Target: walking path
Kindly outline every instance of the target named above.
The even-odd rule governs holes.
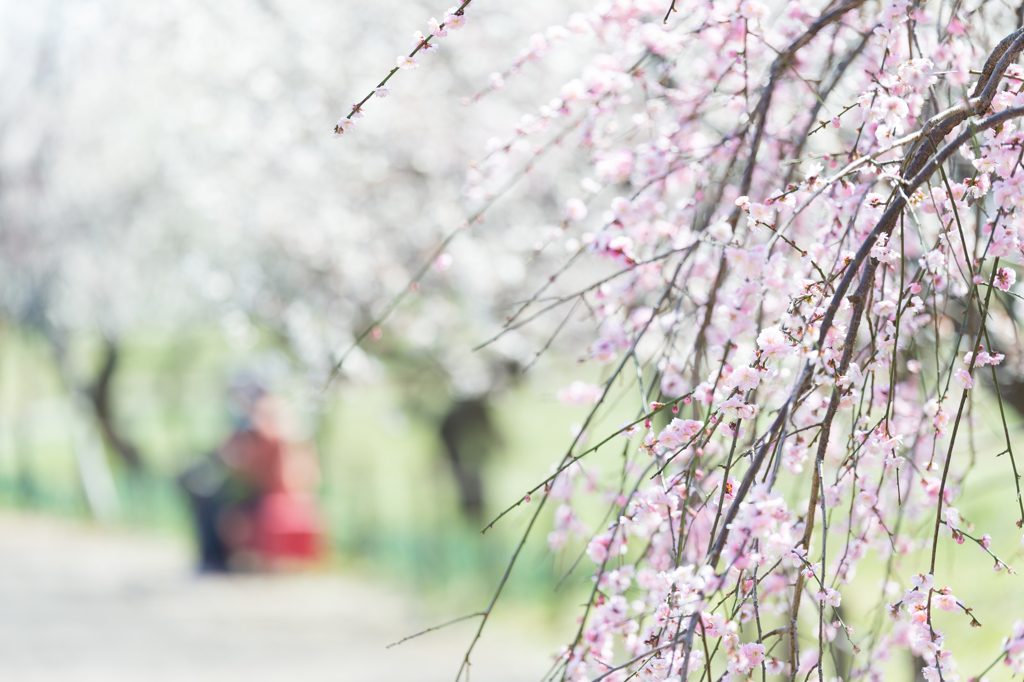
[[[451,682],[474,627],[467,622],[386,650],[386,644],[430,625],[437,617],[425,615],[413,600],[380,585],[338,575],[207,577],[194,575],[188,550],[170,540],[99,530],[77,523],[0,513],[0,682],[234,682],[292,681]],[[472,680],[481,682],[539,681],[550,662],[548,645],[496,623],[487,629],[473,660]]]

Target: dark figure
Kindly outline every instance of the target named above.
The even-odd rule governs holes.
[[[220,533],[219,522],[227,502],[226,487],[228,475],[226,468],[216,453],[209,453],[190,466],[179,476],[178,481],[182,488],[188,496],[195,526],[200,560],[200,570],[204,572],[223,572],[228,570],[229,551]]]
[[[462,508],[467,517],[475,522],[479,520],[484,509],[485,494],[482,477],[482,470],[493,451],[494,446],[500,444],[500,436],[491,418],[486,396],[458,401],[452,406],[442,421],[440,428],[440,434],[457,483]]]
[[[224,572],[230,569],[231,548],[224,532],[225,519],[231,517],[237,507],[251,506],[255,498],[255,492],[235,475],[223,458],[222,453],[218,450],[206,454],[190,465],[179,475],[178,482],[189,499],[199,552],[200,570],[204,572]],[[258,381],[245,375],[233,378],[228,389],[227,403],[235,434],[253,429],[252,415],[257,403],[266,396],[266,391]]]

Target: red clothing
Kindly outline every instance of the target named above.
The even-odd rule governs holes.
[[[256,551],[265,561],[288,559],[308,560],[316,558],[320,553],[322,529],[312,492],[318,477],[315,459],[308,450],[285,441],[276,431],[265,426],[251,430],[237,431],[223,447],[221,453],[224,460],[256,494],[256,504],[250,516],[251,532],[245,542],[245,548]]]
[[[278,438],[258,431],[236,431],[225,445],[222,451],[223,458],[231,468],[235,470],[242,479],[260,493],[282,492],[288,489],[286,478],[286,461],[289,456],[288,445]]]
[[[272,493],[262,498],[256,511],[255,544],[257,549],[266,559],[299,559],[312,560],[320,555],[322,535],[313,496],[282,493]]]

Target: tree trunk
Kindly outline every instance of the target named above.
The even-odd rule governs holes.
[[[132,471],[141,471],[145,467],[138,448],[120,433],[113,418],[111,400],[111,382],[117,367],[119,356],[119,347],[113,340],[107,339],[104,346],[105,352],[103,364],[97,376],[86,391],[105,439],[110,447]]]

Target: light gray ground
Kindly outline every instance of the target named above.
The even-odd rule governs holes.
[[[4,682],[54,682],[271,681],[452,681],[473,628],[466,623],[386,650],[386,644],[434,623],[412,599],[382,585],[336,575],[201,577],[194,574],[187,548],[163,539],[93,529],[87,525],[0,513],[0,679]],[[539,681],[550,661],[546,644],[498,626],[486,632],[474,658],[473,681]]]

